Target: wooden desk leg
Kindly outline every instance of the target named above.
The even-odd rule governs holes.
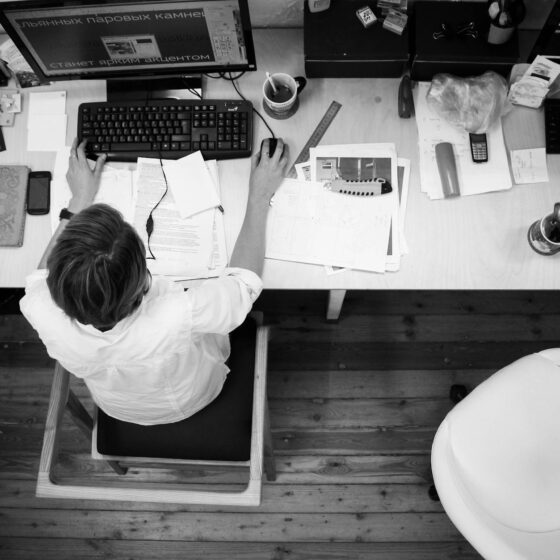
[[[338,321],[346,293],[347,290],[337,289],[335,290],[330,290],[328,298],[328,305],[326,319],[329,321]]]

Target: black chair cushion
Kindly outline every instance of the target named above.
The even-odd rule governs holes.
[[[256,324],[249,317],[244,323],[230,334],[231,354],[227,362],[230,370],[220,394],[206,407],[192,416],[179,422],[149,426],[144,426],[114,419],[98,408],[97,431],[97,449],[101,454],[134,457],[171,458],[176,459],[230,461],[247,461],[250,457],[250,446],[252,419],[256,332]]]

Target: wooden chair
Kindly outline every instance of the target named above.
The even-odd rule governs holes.
[[[253,325],[250,341],[254,341],[254,352],[244,344],[243,355],[250,356],[250,369],[245,378],[249,380],[249,396],[245,398],[246,405],[237,402],[245,388],[240,385],[227,391],[229,376],[219,396],[203,410],[182,422],[160,426],[140,426],[118,421],[97,410],[92,418],[69,386],[71,374],[56,362],[47,416],[36,491],[38,497],[223,505],[259,506],[261,497],[263,463],[268,481],[276,479],[266,395],[267,356],[269,327]],[[126,476],[113,477],[111,482],[76,484],[58,480],[54,473],[63,413],[67,407],[78,427],[92,440],[92,458],[105,460],[119,475],[126,475],[127,469],[120,463],[179,466],[234,469],[243,468],[248,471],[248,484],[240,491],[194,490],[180,484],[137,482],[122,484]],[[244,414],[246,422],[237,430],[245,432],[240,436],[243,441],[230,445],[231,433],[238,437],[239,433],[231,432],[230,425],[237,421],[231,417]],[[201,449],[189,448],[188,435],[193,423],[197,434],[203,429]],[[161,452],[161,439],[166,439],[171,453],[164,456],[156,456],[148,443],[157,443],[156,452]],[[232,336],[232,359],[236,351],[234,332]],[[247,456],[241,458],[238,450],[246,448]],[[113,453],[123,446],[128,453]],[[240,373],[232,369],[230,377]],[[224,413],[229,415],[224,426]],[[101,453],[98,444],[105,448]]]

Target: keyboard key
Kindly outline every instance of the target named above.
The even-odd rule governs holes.
[[[134,143],[128,142],[112,144],[111,143],[111,147],[109,151],[130,151],[128,152],[137,151],[150,151],[151,147],[151,144],[147,142]],[[100,151],[100,148],[97,149],[93,148],[95,152],[96,151]]]

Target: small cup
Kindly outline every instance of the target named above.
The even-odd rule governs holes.
[[[304,88],[307,82],[304,77],[293,77],[284,73],[276,73],[269,76],[276,88],[276,94],[268,78],[263,82],[263,106],[267,114],[272,117],[278,119],[286,119],[292,116],[296,112],[299,105],[299,101],[298,96]]]
[[[533,250],[542,255],[549,256],[560,252],[560,203],[555,203],[553,214],[550,214],[535,222],[531,225],[528,231],[528,240],[530,245]]]

